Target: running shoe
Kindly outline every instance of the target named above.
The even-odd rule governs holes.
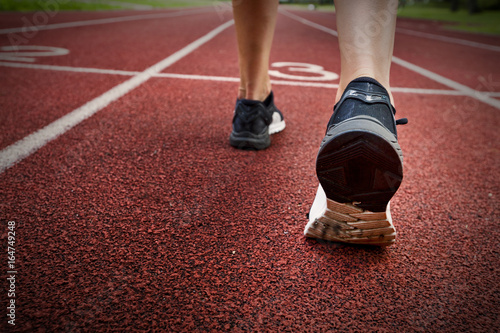
[[[327,132],[321,144],[316,161],[316,169],[319,185],[316,196],[309,214],[309,221],[304,230],[305,236],[332,241],[360,244],[386,246],[394,243],[396,235],[390,212],[390,200],[399,188],[403,178],[403,155],[397,139],[396,125],[408,123],[406,119],[394,120],[395,110],[391,104],[389,94],[383,86],[372,78],[364,77],[354,80],[347,86],[339,102],[335,105],[333,114],[327,126]]]
[[[282,131],[285,127],[285,122],[282,114],[274,104],[274,97],[272,91],[263,102],[255,100],[241,99],[237,100],[234,113],[233,122],[233,128],[229,140],[231,145],[240,149],[251,149],[260,150],[269,147],[271,140],[270,135]]]

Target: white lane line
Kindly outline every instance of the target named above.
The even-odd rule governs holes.
[[[169,78],[187,79],[196,80],[220,81],[221,82],[238,82],[241,80],[240,79],[236,77],[232,77],[210,76],[199,75],[185,74],[164,73],[160,73],[156,75],[156,77]]]
[[[142,72],[136,71],[128,71],[107,69],[103,69],[83,67],[61,66],[54,65],[34,64],[21,63],[3,62],[0,61],[0,66],[15,68],[20,68],[37,69],[58,71],[73,72],[89,73],[104,74],[119,75],[132,76],[138,74]]]
[[[337,31],[313,22],[291,13],[285,10],[281,9],[279,11],[280,13],[293,19],[298,21],[303,24],[314,28],[335,36],[338,37],[338,35]]]
[[[492,45],[470,41],[457,38],[450,37],[421,32],[402,28],[398,28],[395,30],[399,33],[421,37],[463,45],[484,49],[492,51],[500,52],[500,47]],[[286,11],[280,9],[281,13],[304,24],[317,29],[328,33],[338,37],[338,33],[334,30],[326,27],[305,19],[299,16]]]
[[[81,67],[62,66],[38,64],[17,63],[0,61],[0,66],[18,68],[37,69],[70,72],[115,75],[132,76],[142,73],[137,71],[130,71]],[[199,80],[225,82],[239,82],[239,77],[229,77],[205,75],[184,74],[170,73],[157,73],[152,77],[163,78],[168,78],[194,80]],[[398,93],[428,94],[433,95],[468,96],[464,92],[455,90],[439,89],[413,88],[411,87],[392,87],[391,91]],[[331,83],[308,82],[300,81],[271,80],[271,84],[294,86],[325,88],[337,89],[339,84]],[[500,97],[500,92],[481,92],[490,97]]]
[[[391,91],[395,93],[406,93],[421,94],[442,95],[457,96],[461,96],[465,95],[462,92],[454,90],[440,89],[431,89],[421,88],[401,87],[391,87]]]
[[[490,97],[486,93],[475,90],[438,74],[430,71],[419,66],[415,65],[397,57],[393,56],[392,61],[397,64],[426,77],[460,92],[464,95],[468,96],[494,107],[500,110],[500,101]],[[287,12],[283,10],[280,10],[281,13],[302,23],[312,27],[317,28],[318,24],[312,22],[293,14]],[[323,26],[320,30],[328,33],[334,36],[338,37],[338,33],[334,30]]]
[[[152,77],[209,41],[221,32],[235,23],[231,20],[221,25],[158,63],[135,75],[126,81],[118,85],[101,95],[37,131],[16,142],[0,151],[0,173],[33,153],[37,150],[86,119],[98,112],[114,101],[120,98]]]
[[[91,68],[79,67],[61,66],[38,64],[15,63],[7,62],[0,62],[0,66],[18,68],[38,69],[70,72],[103,74],[114,75],[133,76],[141,73],[136,71],[129,71],[106,69]],[[239,77],[230,77],[203,75],[168,73],[157,73],[152,77],[197,80],[213,81],[224,82],[239,82]],[[444,95],[461,96],[465,95],[463,92],[454,90],[438,89],[413,88],[409,87],[393,87],[390,89],[394,92],[406,93]],[[301,86],[306,87],[329,88],[334,89],[338,88],[338,84],[330,83],[326,83],[295,81],[271,80],[271,83],[278,85]],[[485,95],[500,97],[500,93],[489,92]]]
[[[0,29],[0,34],[21,33],[26,32],[30,33],[34,31],[58,29],[63,28],[68,28],[95,25],[114,23],[149,19],[173,17],[189,15],[207,12],[213,10],[210,8],[200,8],[192,10],[182,10],[173,12],[163,13],[145,14],[128,16],[108,18],[60,23],[41,25],[35,25],[27,27],[23,26],[23,27]]]
[[[199,75],[187,74],[165,73],[160,73],[156,75],[156,77],[169,78],[185,79],[196,80],[218,81],[220,82],[238,82],[241,80],[237,77],[225,77],[219,76]],[[338,88],[338,84],[328,83],[309,82],[301,81],[295,81],[273,80],[272,78],[271,83],[277,85],[300,86],[307,87],[330,88]]]
[[[462,91],[455,90],[439,89],[414,88],[409,87],[391,87],[392,92],[399,93],[421,94],[438,95],[461,96],[470,96]],[[239,82],[239,77],[227,77],[184,74],[166,73],[160,73],[155,75],[155,77],[172,78],[182,79],[199,80],[226,82]],[[274,85],[281,85],[294,86],[309,87],[322,88],[337,89],[340,85],[333,83],[322,83],[314,82],[296,81],[274,80],[272,78],[271,83]],[[484,92],[485,95],[489,96],[500,97],[500,92]]]
[[[490,97],[483,92],[478,91],[461,84],[438,74],[416,65],[408,62],[400,58],[393,56],[392,61],[397,64],[444,85],[461,92],[465,95],[471,97],[496,108],[500,110],[500,101]]]
[[[396,32],[404,34],[409,35],[426,38],[436,40],[468,46],[478,48],[480,48],[492,51],[500,52],[500,47],[488,44],[480,43],[467,40],[439,35],[428,33],[401,28],[396,28]]]

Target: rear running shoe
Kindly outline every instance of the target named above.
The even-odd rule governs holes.
[[[269,147],[271,142],[270,135],[282,131],[285,127],[285,122],[282,114],[277,108],[274,103],[274,97],[272,91],[264,102],[259,101],[244,99],[237,100],[233,120],[233,128],[229,140],[231,145],[240,149],[253,149],[260,150]]]
[[[386,246],[393,244],[396,236],[390,213],[390,200],[399,188],[403,178],[403,159],[402,152],[397,140],[396,124],[406,124],[406,118],[396,121],[394,117],[395,111],[387,91],[382,85],[372,78],[363,77],[353,80],[346,88],[339,102],[335,105],[333,114],[328,124],[326,135],[321,143],[316,162],[316,171],[320,184],[309,214],[309,221],[304,230],[306,236],[325,240],[359,244]]]

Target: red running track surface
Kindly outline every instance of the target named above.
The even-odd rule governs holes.
[[[271,148],[258,152],[234,150],[228,143],[238,75],[234,29],[232,25],[161,72],[172,76],[154,76],[0,174],[0,211],[4,293],[8,291],[7,272],[8,221],[15,221],[15,299],[15,327],[8,325],[4,300],[2,328],[17,331],[57,332],[64,331],[376,331],[387,332],[496,331],[500,328],[499,199],[500,150],[498,128],[500,124],[498,52],[397,33],[395,56],[462,85],[457,87],[394,63],[391,77],[399,116],[411,119],[409,125],[400,128],[399,137],[405,156],[405,181],[391,203],[398,236],[395,246],[383,249],[339,244],[303,238],[303,227],[318,184],[314,171],[315,156],[330,116],[337,80],[319,81],[273,77],[277,105],[285,112],[287,130],[274,136]],[[229,12],[209,8],[201,13],[39,31],[27,44],[68,49],[66,56],[34,57],[33,61],[4,60],[0,62],[0,118],[2,150],[155,64],[231,19]],[[337,41],[333,35],[303,24],[280,13],[271,62],[297,62],[318,65],[335,74],[340,71]],[[58,13],[53,23],[134,15],[138,12],[108,12],[104,13]],[[334,30],[334,14],[296,11],[292,13]],[[499,38],[454,33],[448,35],[499,47]],[[446,35],[444,31],[430,29],[419,21],[399,20],[399,27]],[[18,14],[2,14],[2,30],[22,25]],[[0,46],[9,46],[8,34],[0,34]],[[463,86],[488,93],[486,103],[478,92],[469,92]],[[280,68],[281,73],[316,76]],[[90,72],[89,68],[127,72]],[[183,78],[176,74],[200,75]]]

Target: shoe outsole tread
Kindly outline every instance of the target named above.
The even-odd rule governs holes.
[[[308,237],[317,238],[329,241],[380,246],[391,246],[395,241],[396,235],[396,231],[392,223],[390,212],[373,212],[361,209],[349,203],[343,204],[327,198],[327,207],[324,214],[307,224],[304,234]],[[345,215],[349,216],[348,221],[345,221]],[[341,216],[340,219],[335,217]]]
[[[318,154],[316,165],[317,176],[325,191],[328,198],[338,202],[358,202],[357,207],[374,212],[384,212],[389,201],[397,191],[402,181],[403,175],[402,156],[397,141],[391,140],[393,135],[380,124],[365,117],[346,121],[332,130],[324,141]]]

